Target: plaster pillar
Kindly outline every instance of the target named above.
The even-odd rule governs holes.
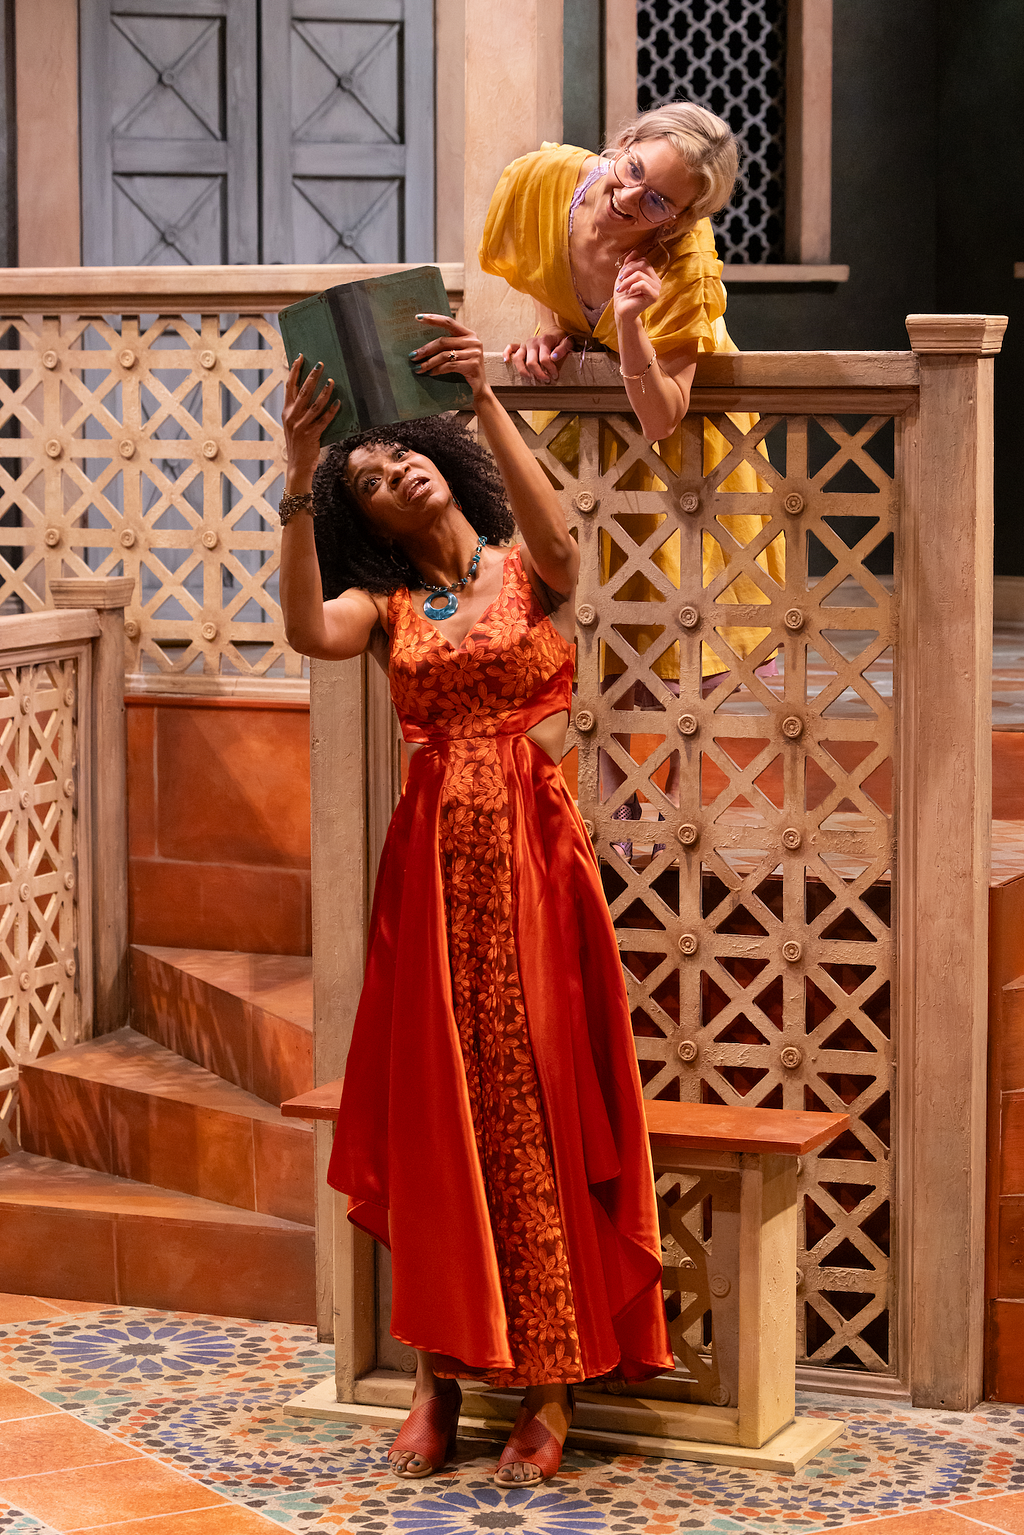
[[[79,25],[78,0],[15,0],[15,42],[17,141],[18,262],[22,266],[77,266],[81,260],[81,220],[79,150]]]
[[[546,140],[562,140],[563,0],[465,0],[465,55],[466,63],[464,220],[465,238],[465,322],[479,332],[486,351],[500,351],[511,340],[533,332],[535,325],[532,301],[514,292],[500,279],[481,273],[477,252],[490,199],[502,170],[509,162],[538,147]]]
[[[636,0],[605,0],[605,94],[604,133],[606,142],[614,139],[623,123],[633,118],[637,112],[637,21]]]

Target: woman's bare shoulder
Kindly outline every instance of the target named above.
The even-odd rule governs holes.
[[[389,634],[389,598],[387,594],[372,593],[361,587],[350,587],[341,593],[332,601],[325,602],[325,611],[345,611],[358,616],[359,621],[367,624],[373,629],[379,627],[387,638]]]

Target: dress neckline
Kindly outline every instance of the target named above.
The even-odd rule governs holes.
[[[442,642],[456,654],[463,651],[471,637],[503,598],[505,593],[509,564],[520,546],[516,545],[508,551],[503,562],[502,577],[499,591],[483,611],[457,647],[439,626],[418,610],[417,606],[413,601],[410,590],[406,586],[405,593],[414,617],[418,623],[434,632]]]
[[[575,214],[590,188],[607,170],[610,163],[598,156],[596,164],[583,180],[576,185],[571,196],[565,230],[564,245],[566,263],[575,298],[592,336],[595,332],[612,301],[610,297],[603,305],[589,306],[583,300],[577,282],[571,254],[571,238]]]
[[[463,653],[470,640],[476,633],[505,597],[508,584],[510,564],[515,560],[520,574],[527,583],[531,605],[538,605],[538,600],[522,566],[521,545],[515,544],[508,551],[504,559],[501,584],[498,592],[457,646],[451,640],[439,627],[418,610],[408,587],[402,589],[415,621],[422,627],[429,629],[455,656]],[[552,622],[550,614],[541,612],[538,624],[546,624],[568,652],[573,650],[575,642],[566,639]]]

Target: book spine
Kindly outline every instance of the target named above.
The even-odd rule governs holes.
[[[333,288],[327,294],[332,316],[348,366],[348,377],[361,429],[396,421],[398,411],[370,302],[358,282]]]

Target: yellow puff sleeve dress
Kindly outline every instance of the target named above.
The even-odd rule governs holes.
[[[611,301],[591,329],[576,294],[569,261],[569,206],[589,151],[570,145],[548,145],[511,163],[502,174],[491,200],[479,253],[481,267],[552,310],[569,334],[592,337],[617,354],[617,334]],[[659,299],[644,313],[644,325],[656,353],[665,355],[696,341],[699,352],[737,351],[723,323],[726,299],[710,221],[706,219],[668,244],[668,262],[657,261],[662,283]],[[766,629],[731,626],[722,636],[736,654],[744,658],[762,641]],[[704,474],[708,473],[728,455],[729,443],[708,420],[704,428]],[[724,492],[755,492],[769,489],[750,464],[742,464],[719,487]],[[703,582],[707,586],[727,565],[728,557],[717,540],[704,537]],[[729,533],[745,545],[762,531],[767,519],[756,514],[729,517]],[[749,577],[740,575],[722,597],[737,603],[762,604],[768,600]],[[784,580],[783,553],[774,542],[756,562],[781,585]],[[676,586],[681,582],[678,558],[673,540],[654,560]],[[644,601],[652,592],[643,576],[634,576],[622,597]],[[704,673],[710,675],[730,667],[728,652],[720,659],[705,648]],[[744,432],[757,420],[745,413],[728,416]],[[673,456],[670,444],[660,445],[667,461]],[[664,659],[654,669],[667,676]]]

